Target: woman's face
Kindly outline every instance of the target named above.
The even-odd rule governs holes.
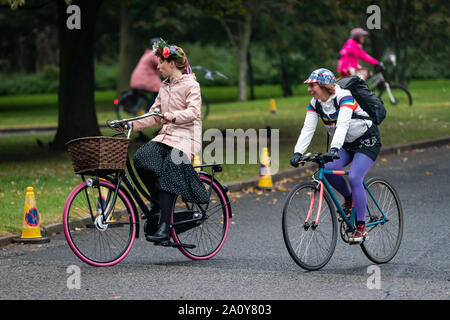
[[[320,87],[318,83],[312,83],[308,85],[308,91],[311,95],[313,98],[323,100],[321,101],[325,101],[328,99],[329,95],[328,90],[327,92],[324,88]]]
[[[157,67],[163,77],[166,78],[171,76],[173,72],[173,69],[175,66],[173,61],[169,62],[166,60],[159,59],[159,63]]]

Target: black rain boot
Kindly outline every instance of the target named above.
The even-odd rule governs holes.
[[[160,219],[157,231],[153,234],[146,236],[146,240],[153,242],[164,242],[170,240],[170,220],[172,212],[172,206],[176,195],[165,191],[161,190],[159,194],[161,211]]]
[[[168,241],[170,238],[169,233],[170,229],[170,225],[169,224],[165,222],[161,222],[158,227],[158,229],[154,234],[146,236],[146,240],[152,242],[161,242]]]

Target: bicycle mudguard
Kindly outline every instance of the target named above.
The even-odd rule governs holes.
[[[228,190],[229,189],[225,186],[224,186],[216,179],[210,174],[206,172],[202,171],[199,172],[199,175],[203,175],[209,178],[214,181],[223,193],[227,204],[228,204],[229,212],[229,218],[232,218],[232,210],[230,201],[227,194]]]

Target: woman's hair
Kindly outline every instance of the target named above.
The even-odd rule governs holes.
[[[327,91],[330,95],[335,94],[335,88],[334,84],[319,84],[319,86]]]
[[[170,56],[167,58],[159,57],[163,60],[165,60],[169,62],[174,61],[175,65],[182,73],[186,73],[186,69],[187,61],[186,56],[182,48],[179,47],[175,45],[172,46],[182,55],[182,57]]]

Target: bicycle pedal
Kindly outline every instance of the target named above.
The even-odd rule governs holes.
[[[169,240],[168,241],[160,242],[156,242],[153,244],[167,247],[172,247],[177,248],[181,247],[185,248],[192,249],[196,248],[196,246],[192,244],[175,243]]]
[[[160,246],[169,247],[173,246],[174,243],[172,241],[168,240],[161,242],[154,242],[155,247],[156,246]]]

